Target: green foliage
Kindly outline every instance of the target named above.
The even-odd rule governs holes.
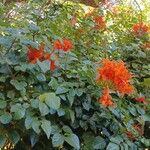
[[[12,144],[15,149],[20,149],[24,150],[33,149],[37,150],[58,149],[62,148],[68,150],[74,149],[89,150],[117,150],[121,149],[138,150],[150,146],[150,141],[147,139],[133,127],[134,123],[141,123],[143,129],[144,121],[150,121],[150,106],[146,103],[138,103],[135,98],[144,95],[149,103],[149,85],[150,59],[149,50],[145,50],[141,45],[149,41],[150,34],[140,37],[136,37],[132,31],[132,25],[138,22],[140,17],[146,23],[148,11],[148,6],[140,13],[132,8],[122,4],[115,7],[119,10],[115,13],[111,7],[110,9],[102,7],[95,9],[92,15],[87,15],[84,8],[77,3],[73,3],[67,2],[63,4],[54,2],[50,3],[46,0],[31,0],[28,2],[19,4],[15,3],[8,5],[0,4],[0,14],[2,14],[0,19],[0,149]],[[96,81],[97,75],[95,69],[101,65],[100,61],[104,58],[114,59],[118,60],[121,59],[126,62],[129,69],[133,74],[133,81],[131,81],[135,88],[135,92],[129,96],[125,95],[123,97],[111,90],[111,95],[116,107],[111,108],[107,108],[97,102],[102,95],[102,85],[98,85]],[[53,62],[46,60],[38,60],[37,63],[29,63],[28,53],[29,47],[38,48],[41,42],[45,44],[45,53],[51,54],[51,59],[56,62],[56,70],[49,69]],[[73,48],[70,52],[57,51],[53,52],[53,43],[57,38],[61,41],[66,38],[71,40],[73,44]],[[105,19],[107,23],[106,29],[102,30],[95,29],[93,18],[100,14],[105,14]],[[70,22],[72,17],[76,17],[77,22],[74,26]],[[127,130],[134,135],[134,140],[126,135]],[[57,60],[53,54],[60,57]]]

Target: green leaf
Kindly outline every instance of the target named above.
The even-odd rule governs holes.
[[[52,139],[52,143],[54,147],[58,147],[62,145],[63,145],[64,141],[64,136],[59,133],[57,133],[53,135]]]
[[[70,127],[65,125],[63,127],[63,131],[70,134],[71,132],[72,134],[72,131]]]
[[[40,29],[38,26],[32,23],[30,24],[29,25],[29,29],[33,32],[38,32]]]
[[[4,148],[3,147],[5,144],[7,139],[5,135],[2,135],[0,132],[0,148]]]
[[[26,129],[30,129],[32,126],[33,118],[30,116],[28,116],[25,120],[25,125]]]
[[[19,136],[18,132],[14,131],[10,131],[9,134],[8,134],[10,139],[13,144],[17,144],[20,139],[20,134]]]
[[[41,61],[43,62],[38,61],[37,63],[41,69],[43,73],[45,73],[50,70],[50,62],[46,60],[47,61]]]
[[[67,134],[66,138],[65,136],[65,141],[69,144],[76,149],[80,149],[80,145],[79,138],[78,139],[77,135],[73,134]]]
[[[122,141],[123,143],[123,138],[122,140],[121,136],[118,135],[114,137],[111,137],[110,141],[119,145]]]
[[[44,102],[46,98],[48,95],[48,93],[45,93],[41,95],[40,94],[39,99],[40,101]]]
[[[145,113],[145,110],[141,108],[141,107],[137,105],[136,108],[138,113],[142,115],[146,114]]]
[[[6,112],[4,112],[3,115],[0,116],[0,121],[2,124],[6,124],[10,123],[12,119],[12,115],[10,113]]]
[[[84,150],[93,150],[93,146],[95,139],[94,135],[92,134],[94,133],[88,132],[84,132],[82,138],[84,140],[83,145]]]
[[[47,136],[48,140],[49,139],[51,132],[51,125],[50,121],[46,120],[42,120],[41,124],[42,122],[41,127]]]
[[[149,87],[150,87],[150,78],[146,78],[146,80],[145,78],[143,82],[140,83],[144,86]]]
[[[31,102],[31,106],[34,108],[38,108],[39,106],[39,100],[37,99],[32,99]]]
[[[20,91],[25,90],[25,88],[27,85],[27,83],[23,81],[20,82],[16,80],[11,80],[10,82],[16,89]]]
[[[46,104],[40,101],[39,102],[39,108],[42,116],[44,116],[48,114],[49,113],[49,109]]]
[[[71,89],[67,95],[68,100],[69,100],[70,105],[71,107],[74,101],[75,91],[74,89]]]
[[[56,91],[56,94],[63,94],[68,92],[70,90],[64,87],[60,86],[59,86]]]
[[[107,147],[106,150],[120,150],[119,145],[118,145],[114,143],[110,142]]]
[[[2,109],[6,108],[7,104],[5,100],[0,99],[0,109]]]
[[[16,113],[14,115],[14,119],[18,120],[23,118],[25,115],[26,110],[22,105],[18,103],[19,104],[13,105],[11,107],[11,112],[12,112]]]
[[[54,90],[56,90],[57,89],[59,85],[56,79],[52,77],[50,82],[48,83],[48,87],[49,86]]]
[[[57,97],[55,93],[47,93],[45,100],[45,103],[51,108],[56,110],[60,108],[60,98],[58,96]]]
[[[44,74],[41,73],[36,76],[39,81],[46,81],[46,78]]]
[[[81,96],[83,94],[84,90],[80,88],[79,90],[77,87],[76,92],[77,96]]]
[[[12,39],[9,37],[2,37],[1,35],[0,40],[0,45],[1,45],[7,48],[10,48],[12,43]]]
[[[73,124],[75,119],[75,115],[74,111],[70,110],[69,109],[70,117]]]
[[[66,114],[65,113],[64,109],[61,108],[57,110],[57,112],[58,116],[62,116]]]
[[[41,122],[36,118],[34,118],[32,122],[32,127],[34,131],[38,134],[40,133],[40,128],[39,128],[41,124]]]
[[[97,136],[94,141],[94,142],[93,146],[94,150],[98,149],[96,150],[100,150],[103,149],[101,150],[105,149],[106,145],[106,142],[105,141],[102,137],[98,136]]]
[[[32,147],[37,143],[39,139],[38,135],[34,132],[32,132],[30,138],[30,140]]]
[[[15,93],[13,90],[7,92],[7,97],[12,99],[13,97],[14,99]]]

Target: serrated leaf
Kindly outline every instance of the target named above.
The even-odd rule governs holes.
[[[35,133],[36,132],[32,132],[31,137],[30,135],[30,140],[32,147],[38,142],[39,138],[36,133],[35,135]]]
[[[58,96],[57,97],[55,93],[47,93],[47,95],[45,99],[45,103],[51,108],[56,110],[60,108],[60,98]]]
[[[73,134],[69,134],[65,137],[65,141],[69,144],[76,149],[80,149],[80,145],[79,138],[78,139],[77,135]]]
[[[25,125],[26,129],[30,129],[32,126],[32,124],[33,118],[29,116],[25,119]]]
[[[49,113],[49,109],[46,104],[40,101],[39,102],[39,109],[40,111],[42,116],[44,116],[48,114]]]
[[[46,120],[42,120],[41,124],[42,122],[41,127],[47,136],[48,140],[49,139],[51,132],[51,125],[50,121]]]
[[[63,145],[64,141],[64,136],[59,133],[57,133],[53,135],[52,139],[52,143],[54,147],[60,147],[58,146]]]
[[[110,142],[107,147],[106,150],[120,150],[120,149],[119,145],[118,145],[114,143]]]
[[[4,112],[3,115],[0,116],[0,121],[2,124],[6,124],[10,123],[12,119],[12,115],[10,113],[6,112]]]
[[[106,143],[104,139],[102,137],[98,136],[97,136],[94,141],[94,142],[93,146],[94,150],[101,150],[105,149],[106,145]]]
[[[37,63],[41,69],[43,73],[45,73],[50,70],[50,62],[46,60],[47,61],[41,61],[43,62],[38,61]]]
[[[14,119],[18,120],[23,118],[25,115],[26,109],[20,104],[15,104],[17,105],[12,105],[11,108],[11,112],[14,112]]]
[[[58,116],[62,116],[65,115],[65,111],[61,108],[57,110],[57,112]]]
[[[51,80],[48,84],[48,87],[49,85],[52,89],[56,90],[59,84],[58,83],[56,79],[55,78],[51,78]]]
[[[34,131],[38,134],[40,133],[40,128],[39,128],[41,124],[41,122],[36,118],[34,118],[32,122],[32,127]]]
[[[46,78],[44,74],[41,73],[36,76],[39,81],[46,81]]]
[[[60,86],[59,86],[56,91],[56,94],[63,94],[68,92],[70,90],[64,87]]]

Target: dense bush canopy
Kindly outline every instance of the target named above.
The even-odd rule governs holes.
[[[150,78],[149,74],[150,70],[150,18],[148,18],[150,7],[147,3],[143,3],[144,9],[139,9],[138,3],[136,8],[123,3],[113,5],[108,2],[102,2],[98,8],[93,8],[82,5],[78,3],[64,2],[60,3],[46,0],[32,0],[28,2],[6,4],[0,3],[0,39],[0,148],[23,150],[35,149],[36,150],[60,149],[67,150],[75,149],[88,150],[137,150],[150,147],[150,142],[148,132],[144,131],[144,126],[146,121],[150,121]]]

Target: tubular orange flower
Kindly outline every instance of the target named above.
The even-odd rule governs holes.
[[[137,139],[136,138],[133,134],[132,132],[128,131],[125,132],[125,133],[128,138],[133,141],[133,140]]]
[[[109,89],[110,88],[106,87],[103,92],[103,96],[99,99],[99,103],[103,103],[101,104],[104,105],[106,107],[113,106],[114,104],[111,97],[109,93]]]
[[[129,82],[129,81],[132,77],[132,76],[127,69],[124,62],[120,61],[121,62],[113,61],[112,61],[108,59],[103,59],[102,62],[102,67],[98,68],[97,70],[99,75],[97,79],[97,81],[104,82],[107,84],[111,82],[117,91],[124,95],[125,94],[129,94],[133,92],[133,87]]]
[[[136,124],[133,124],[134,129],[136,129],[141,136],[144,134],[144,128],[143,130],[142,124],[138,123],[134,123]]]
[[[36,63],[39,58],[39,61],[42,57],[42,51],[39,50],[35,48],[32,48],[31,46],[29,47],[28,48],[27,56],[29,63],[34,64]]]
[[[55,61],[51,59],[51,54],[47,52],[44,52],[44,47],[46,46],[42,43],[41,43],[38,49],[32,48],[30,45],[27,55],[29,63],[35,64],[36,62],[37,64],[37,60],[44,61],[44,60],[48,60],[50,63],[50,70],[52,70],[52,71],[56,69]],[[59,57],[55,58],[58,59],[58,58]]]
[[[63,46],[60,40],[55,40],[53,44],[53,50],[62,50],[63,48]]]
[[[95,28],[99,29],[103,29],[102,30],[106,28],[106,23],[104,19],[104,16],[96,16],[94,19],[95,24]]]
[[[66,52],[70,51],[73,47],[73,45],[71,41],[67,39],[64,39],[62,42],[59,40],[54,41],[53,48],[55,50],[62,50]]]
[[[73,47],[73,45],[71,41],[67,39],[64,39],[63,43],[64,45],[63,44],[63,49],[65,52],[70,51]]]
[[[136,101],[142,103],[147,102],[147,99],[143,96],[139,97],[138,97],[134,99]]]
[[[149,28],[148,27],[147,25],[142,22],[140,23],[134,24],[132,27],[132,29],[135,35],[139,36],[143,36],[144,34],[148,33]]]
[[[51,60],[50,63],[50,70],[54,71],[56,68],[56,66],[55,61]]]

